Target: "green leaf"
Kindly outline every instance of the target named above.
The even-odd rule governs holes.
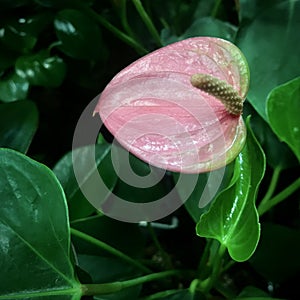
[[[76,220],[72,222],[72,228],[74,228],[100,240],[132,257],[139,257],[143,254],[145,246],[144,240],[142,233],[138,224],[127,223],[118,221],[105,216],[96,215],[85,219]],[[80,239],[73,235],[72,241],[78,254],[84,254],[116,258],[114,256],[94,245]]]
[[[66,65],[60,57],[56,56],[50,56],[47,51],[42,51],[36,54],[24,56],[19,57],[15,65],[16,73],[21,77],[29,81],[33,85],[49,87],[57,87],[61,85],[65,77],[66,73]]]
[[[16,73],[12,73],[11,75],[4,79],[0,79],[0,100],[4,101],[5,102],[11,102],[13,101],[26,99],[29,89],[29,83],[26,79],[21,77],[17,74]]]
[[[78,260],[79,266],[90,275],[94,283],[101,283],[121,281],[142,275],[135,268],[124,262],[120,260],[115,258],[105,257],[86,255],[79,255]],[[141,289],[141,285],[137,285],[120,291],[112,294],[97,296],[93,297],[96,299],[105,300],[128,300],[137,299]]]
[[[54,23],[56,34],[62,45],[58,47],[62,51],[73,58],[91,60],[96,60],[103,56],[105,51],[102,40],[102,35],[100,30],[97,24],[89,17],[83,13],[77,10],[71,9],[67,9],[61,11],[57,13]]]
[[[80,299],[81,292],[79,284],[74,277],[74,271],[70,259],[70,236],[65,197],[62,189],[53,173],[45,166],[15,151],[7,149],[0,149],[0,197],[1,201],[0,220],[0,238],[1,242],[0,257],[5,259],[1,260],[0,287],[0,299]]]
[[[249,103],[245,103],[243,115],[251,115],[251,127],[257,139],[262,147],[265,154],[268,165],[272,167],[273,169],[278,168],[282,170],[295,167],[297,164],[297,158],[285,142],[281,142],[265,120],[256,113]]]
[[[290,228],[276,224],[268,223],[262,225],[262,230],[261,239],[256,252],[250,260],[252,267],[267,280],[276,283],[281,283],[287,280],[293,276],[296,276],[300,269],[300,262],[299,258],[300,248],[300,231],[295,229]],[[272,251],[270,251],[270,245],[272,245]]]
[[[129,153],[128,154],[129,163],[133,173],[141,177],[149,175],[148,179],[144,182],[146,186],[140,187],[135,185],[135,181],[127,183],[120,179],[118,180],[115,188],[113,191],[114,195],[116,195],[121,198],[127,201],[137,203],[147,203],[158,200],[168,194],[172,188],[169,183],[167,177],[163,177],[161,180],[157,180],[160,176],[161,170],[154,167],[150,168],[148,164],[139,159],[135,156]],[[126,170],[127,166],[125,160],[120,159],[119,164],[119,170]],[[127,156],[127,151],[120,147],[118,147],[118,150],[122,158]]]
[[[96,210],[94,206],[91,205],[82,193],[79,186],[74,173],[73,165],[74,161],[85,172],[86,176],[84,185],[88,185],[93,172],[100,172],[101,177],[109,191],[113,189],[117,181],[117,176],[114,170],[110,157],[110,144],[95,145],[95,154],[97,170],[86,170],[86,160],[83,158],[89,157],[86,153],[91,150],[89,146],[76,149],[72,152],[67,153],[55,166],[53,170],[64,189],[68,202],[69,211],[71,220],[86,217]],[[103,201],[111,194],[103,191],[103,194],[99,195],[100,200]],[[72,154],[74,158],[72,162]]]
[[[284,1],[280,3],[272,6],[257,15],[251,22],[247,22],[242,25],[238,33],[236,44],[243,52],[249,64],[251,76],[251,80],[249,92],[247,98],[260,115],[266,120],[266,100],[270,91],[278,85],[299,76],[299,60],[300,44],[298,41],[298,29],[300,25],[300,1]]]
[[[11,50],[21,53],[28,53],[29,51],[33,49],[36,44],[37,40],[37,37],[25,31],[16,24],[15,20],[12,20],[11,22],[7,24],[2,28],[1,29],[0,40],[5,46]]]
[[[269,95],[267,101],[267,114],[271,128],[276,133],[280,140],[286,142],[295,154],[300,162],[300,121],[299,117],[300,113],[300,77],[297,78],[286,83],[273,89]]]
[[[206,36],[217,37],[225,39],[229,41],[234,41],[237,30],[237,28],[231,24],[226,22],[221,21],[217,19],[210,17],[204,17],[206,18],[196,19],[180,38],[181,39],[185,39],[191,37],[202,36]]]
[[[196,174],[185,174],[173,173],[173,176],[176,181],[179,176],[185,177],[184,184],[180,185],[177,192],[184,203],[185,207],[192,218],[197,224],[202,214],[208,210],[210,204],[220,191],[222,191],[229,183],[232,175],[233,169],[233,164],[231,163],[224,168],[213,171],[209,173]],[[190,186],[194,184],[195,180],[191,178],[196,176],[197,182],[194,187]],[[189,192],[192,190],[192,193]]]
[[[10,103],[0,105],[0,147],[11,148],[17,150],[21,152],[26,153],[31,143],[33,137],[37,129],[38,125],[38,112],[36,106],[33,102],[27,101],[20,101],[16,102]]]
[[[245,261],[252,255],[256,248],[260,234],[260,227],[257,210],[256,211],[255,203],[258,187],[263,177],[265,169],[265,158],[263,153],[252,132],[249,127],[249,122],[247,122],[248,134],[245,147],[236,159],[233,177],[227,189],[220,193],[211,206],[209,211],[201,216],[196,228],[198,236],[217,239],[223,245],[228,248],[229,253],[232,258],[237,261]]]

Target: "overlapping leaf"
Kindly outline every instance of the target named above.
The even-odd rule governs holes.
[[[228,248],[229,253],[234,260],[239,261],[246,261],[254,252],[258,242],[260,234],[260,226],[258,218],[258,214],[255,205],[255,201],[258,187],[263,176],[265,168],[265,157],[260,147],[257,143],[248,125],[248,135],[245,147],[236,159],[234,172],[232,180],[229,186],[216,198],[209,211],[201,216],[200,220],[197,225],[197,234],[203,237],[213,238],[219,240],[219,242]]]

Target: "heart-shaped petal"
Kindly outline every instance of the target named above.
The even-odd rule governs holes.
[[[158,167],[177,172],[193,173],[206,172],[223,166],[232,161],[241,150],[245,140],[245,128],[241,115],[232,115],[216,95],[197,88],[191,84],[191,77],[195,74],[208,74],[233,87],[237,94],[238,98],[244,99],[248,89],[249,79],[247,63],[238,48],[227,41],[215,38],[202,37],[189,39],[166,46],[138,60],[117,74],[107,86],[103,92],[94,113],[99,113],[103,122],[119,142],[129,151],[146,162]]]

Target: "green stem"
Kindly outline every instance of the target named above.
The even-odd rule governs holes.
[[[182,273],[182,271],[176,270],[169,270],[171,271],[166,271],[158,273],[155,273],[136,278],[120,282],[107,283],[103,284],[89,284],[81,285],[82,293],[82,295],[88,296],[106,294],[110,293],[114,293],[133,286],[160,279],[172,276],[180,276]]]
[[[220,273],[222,266],[223,257],[225,253],[226,249],[226,248],[224,245],[220,244],[219,248],[215,256],[215,258],[213,261],[212,272],[210,276],[205,280],[200,282],[199,287],[202,292],[207,295],[214,285]]]
[[[103,242],[91,236],[84,233],[73,228],[70,229],[72,235],[76,236],[104,250],[121,259],[136,267],[145,273],[151,273],[151,270],[144,266],[142,264],[128,256],[122,252]]]
[[[153,294],[152,295],[141,298],[141,300],[154,300],[163,299],[169,296],[171,296],[177,293],[178,293],[178,289],[174,290],[167,290]]]
[[[281,168],[280,167],[276,167],[273,172],[269,187],[266,193],[261,202],[261,205],[265,205],[265,203],[269,201],[269,200],[273,195],[277,185],[279,178],[281,170]]]
[[[261,216],[273,207],[278,204],[284,200],[300,188],[300,178],[298,178],[290,185],[278,194],[272,198],[267,202],[262,205],[259,205],[258,210],[259,215]]]
[[[134,39],[117,28],[99,14],[87,6],[80,2],[76,2],[76,6],[83,11],[97,22],[99,23],[115,35],[121,40],[126,43],[137,51],[138,54],[143,55],[147,54],[148,52],[143,46]]]
[[[162,256],[164,261],[165,261],[166,265],[168,269],[172,269],[173,268],[171,260],[168,254],[169,253],[166,253],[160,243],[152,226],[150,222],[148,222],[147,225],[147,227],[155,245]]]
[[[210,249],[213,242],[213,239],[207,239],[205,247],[202,256],[201,254],[201,259],[199,264],[198,269],[199,274],[201,274],[200,278],[206,277],[208,268],[208,262],[210,253]]]
[[[219,8],[221,4],[222,0],[216,0],[213,8],[211,13],[211,17],[215,18],[217,16],[219,9]]]
[[[120,2],[120,17],[122,24],[122,25],[124,29],[127,33],[127,34],[133,38],[135,36],[129,25],[127,17],[127,10],[126,8],[127,0],[123,0],[121,1]]]
[[[161,41],[160,36],[153,23],[151,19],[145,10],[140,0],[132,0],[132,1],[136,8],[141,18],[152,36],[156,42],[159,47],[163,46]]]

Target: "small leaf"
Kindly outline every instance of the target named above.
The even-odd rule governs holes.
[[[228,248],[229,253],[234,260],[239,261],[245,261],[252,255],[256,248],[260,234],[260,225],[258,219],[258,214],[255,205],[255,201],[258,188],[264,174],[265,168],[265,157],[253,134],[250,129],[248,123],[248,135],[245,147],[236,159],[233,177],[230,184],[227,189],[220,193],[211,206],[209,211],[201,216],[196,229],[199,236],[216,239],[222,244]]]
[[[96,209],[88,201],[82,193],[75,176],[73,168],[72,154],[77,164],[82,167],[86,175],[85,181],[85,185],[89,185],[90,176],[95,172],[99,172],[108,189],[107,191],[111,191],[114,187],[117,181],[117,176],[112,165],[110,158],[110,144],[95,145],[95,153],[97,170],[90,170],[85,168],[86,162],[85,157],[87,157],[86,153],[91,148],[88,146],[76,149],[72,152],[67,153],[55,166],[53,170],[63,187],[67,197],[70,216],[71,220],[72,220],[89,216]],[[102,202],[111,194],[104,191],[102,195],[98,195]]]
[[[37,40],[37,37],[25,31],[16,24],[15,20],[13,20],[2,28],[1,27],[0,41],[8,48],[14,51],[21,53],[27,53],[32,49],[33,49],[36,44]]]
[[[16,102],[10,103],[0,105],[0,147],[11,148],[17,150],[21,152],[26,153],[29,147],[33,137],[37,129],[38,123],[38,112],[36,107],[34,103],[29,101],[20,101]]]
[[[65,77],[66,73],[66,66],[64,62],[60,57],[56,56],[50,56],[46,51],[42,51],[37,54],[19,57],[17,61],[15,66],[16,72],[19,76],[29,81],[33,85],[49,87],[57,87],[61,85]]]
[[[16,73],[12,73],[8,78],[2,79],[0,81],[0,100],[4,101],[5,102],[10,102],[18,100],[22,100],[26,98],[29,90],[29,83],[27,79],[21,77],[17,74]]]
[[[101,58],[104,54],[104,50],[102,40],[102,35],[100,30],[97,24],[89,17],[83,13],[77,10],[71,9],[67,9],[59,12],[56,16],[54,23],[55,28],[57,37],[63,44],[59,47],[63,52],[70,56],[74,58],[80,59],[93,60]]]
[[[66,202],[61,186],[52,172],[45,166],[15,151],[7,149],[0,149],[0,199],[1,203],[0,218],[0,238],[1,242],[0,253],[1,260],[0,287],[0,299],[32,299],[36,298],[43,299],[80,299],[81,291],[80,286],[74,276],[74,270],[70,258],[70,236]]]
[[[292,150],[300,162],[300,121],[299,117],[300,113],[300,77],[297,78],[286,83],[273,89],[269,95],[267,101],[267,114],[271,128],[275,132],[279,139],[287,143]]]

